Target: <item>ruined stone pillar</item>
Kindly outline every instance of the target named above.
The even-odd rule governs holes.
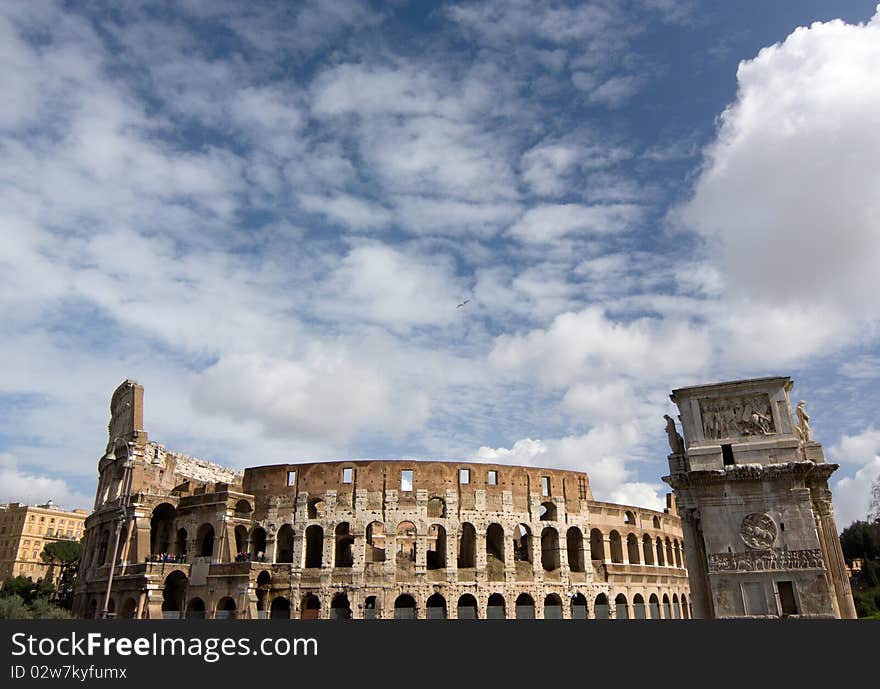
[[[850,584],[834,518],[829,490],[828,500],[821,498],[813,501],[816,512],[817,530],[821,548],[825,561],[827,578],[830,587],[834,593],[833,600],[836,615],[842,619],[856,619],[857,615],[852,596]]]

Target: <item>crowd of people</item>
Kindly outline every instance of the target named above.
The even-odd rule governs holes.
[[[158,563],[176,563],[178,564],[186,562],[186,555],[182,553],[178,554],[164,552],[157,554],[152,554],[144,559],[147,562]]]
[[[264,553],[261,552],[256,554],[255,556],[249,553],[243,551],[236,554],[235,559],[236,562],[246,562],[248,561],[265,562],[266,560]]]

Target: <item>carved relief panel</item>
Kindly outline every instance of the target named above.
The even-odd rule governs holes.
[[[700,400],[699,405],[704,437],[708,439],[720,439],[738,437],[768,435],[776,432],[769,397],[766,393],[754,395],[720,398],[705,398]]]

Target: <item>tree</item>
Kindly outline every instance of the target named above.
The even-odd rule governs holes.
[[[59,572],[55,595],[57,601],[64,607],[68,607],[72,599],[73,583],[83,551],[83,547],[81,542],[65,540],[51,542],[46,544],[41,554],[42,560],[49,565],[49,572],[46,577],[51,581],[53,570],[56,564],[59,568]]]
[[[876,521],[872,523],[864,521],[856,521],[842,531],[840,538],[842,550],[847,561],[851,562],[856,559],[870,560],[880,558],[880,522]]]

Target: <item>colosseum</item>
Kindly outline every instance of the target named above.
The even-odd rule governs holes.
[[[143,387],[128,380],[115,391],[111,404],[110,441],[100,463],[95,509],[86,522],[85,549],[73,606],[80,617],[255,619],[403,619],[464,618],[669,619],[690,617],[688,578],[683,555],[681,523],[671,495],[663,512],[593,500],[587,473],[497,464],[436,461],[341,461],[252,467],[241,473],[171,451],[148,439],[143,427]]]

